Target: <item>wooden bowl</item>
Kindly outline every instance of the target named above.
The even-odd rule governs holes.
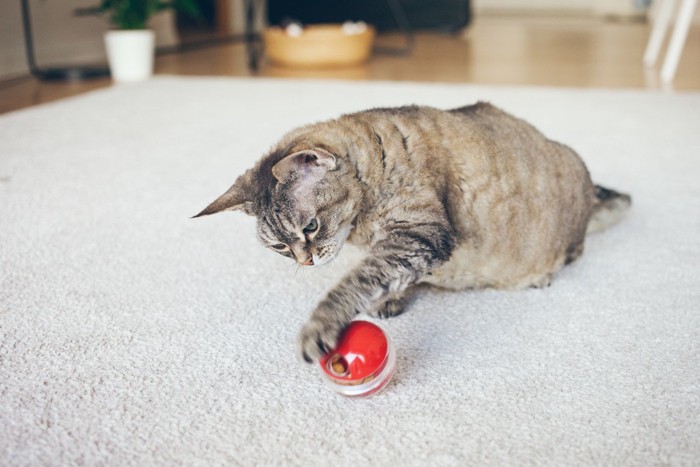
[[[274,63],[282,66],[302,68],[302,67],[313,68],[333,67],[355,65],[366,61],[371,54],[375,31],[373,27],[369,26],[362,32],[354,34],[346,34],[340,25],[329,25],[311,25],[304,27],[301,35],[295,37],[287,34],[284,29],[277,27],[268,28],[264,31],[263,36],[267,56]]]

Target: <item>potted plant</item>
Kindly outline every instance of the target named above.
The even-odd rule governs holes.
[[[101,0],[98,6],[87,8],[82,8],[77,11],[79,15],[109,15],[109,21],[115,29],[107,31],[105,35],[105,43],[110,71],[115,82],[133,82],[147,79],[153,74],[153,60],[155,48],[155,35],[153,31],[147,28],[147,23],[154,14],[169,9],[177,10],[195,18],[200,18],[200,12],[195,0],[173,0],[169,1],[155,0]]]

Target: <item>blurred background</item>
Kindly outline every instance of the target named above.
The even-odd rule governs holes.
[[[700,12],[694,10],[672,85],[663,86],[658,77],[668,37],[664,39],[657,65],[644,67],[642,60],[662,0],[426,0],[355,0],[351,1],[293,0],[197,0],[197,17],[172,9],[155,14],[147,24],[156,34],[155,74],[279,77],[366,80],[389,80],[581,87],[700,89]],[[0,113],[111,85],[110,77],[48,80],[35,71],[52,67],[106,67],[104,33],[111,27],[106,17],[76,15],[77,10],[97,4],[89,0],[0,0]],[[265,50],[266,32],[277,28],[288,43],[294,35],[290,23],[303,29],[310,25],[321,23],[341,24],[346,21],[363,22],[377,31],[366,59],[358,63],[293,66],[273,60]]]

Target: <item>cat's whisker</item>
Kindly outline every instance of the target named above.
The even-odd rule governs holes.
[[[302,269],[300,265],[299,264],[295,264],[296,267],[294,275],[296,277],[300,270]]]

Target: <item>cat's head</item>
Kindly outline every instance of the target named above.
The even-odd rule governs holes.
[[[303,265],[309,266],[325,264],[333,259],[339,252],[350,232],[359,202],[357,193],[342,182],[344,172],[341,161],[331,152],[321,147],[295,148],[290,149],[274,150],[254,167],[239,177],[233,186],[195,217],[227,210],[240,210],[256,217],[258,238],[266,247]]]

